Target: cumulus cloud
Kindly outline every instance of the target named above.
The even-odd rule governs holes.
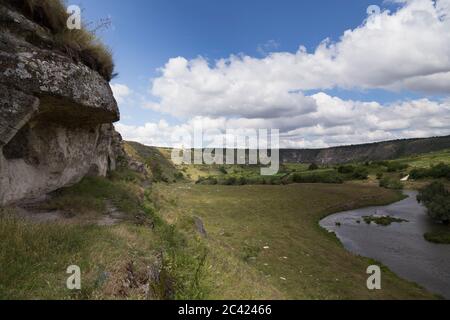
[[[126,139],[137,141],[145,144],[178,147],[183,145],[182,138],[188,135],[192,136],[195,128],[202,128],[205,133],[204,141],[219,141],[224,138],[226,129],[260,129],[264,128],[280,130],[281,147],[304,148],[313,148],[405,138],[434,136],[450,134],[450,105],[448,101],[437,102],[424,99],[400,102],[395,104],[383,105],[376,102],[365,102],[345,100],[322,93],[308,97],[316,102],[317,109],[308,115],[288,116],[267,119],[263,118],[244,118],[210,117],[198,116],[178,125],[170,125],[163,120],[157,123],[148,123],[143,126],[127,126],[119,123],[118,129]]]
[[[152,103],[152,109],[178,116],[189,116],[193,114],[205,116],[234,116],[271,118],[291,114],[307,114],[316,108],[313,102],[301,92],[308,90],[320,90],[338,87],[345,88],[401,90],[405,89],[415,91],[450,94],[450,11],[449,0],[412,0],[405,2],[399,10],[393,13],[386,11],[370,18],[357,28],[345,31],[338,42],[324,40],[311,54],[302,46],[296,53],[282,52],[274,52],[263,58],[256,58],[248,56],[234,56],[211,63],[201,57],[191,60],[180,57],[170,59],[161,70],[161,76],[153,80],[151,91],[153,95],[159,99],[159,103]]]
[[[354,90],[376,89],[398,91],[406,90],[418,93],[450,94],[450,0],[401,0],[399,9],[394,12],[384,11],[371,16],[358,27],[345,31],[338,41],[324,40],[312,53],[300,46],[297,52],[271,52],[260,58],[243,55],[235,55],[212,62],[200,57],[190,60],[183,57],[172,58],[160,69],[161,75],[154,79],[150,91],[155,100],[145,103],[146,108],[178,117],[183,123],[173,126],[164,121],[138,126],[119,125],[119,129],[127,139],[136,140],[146,144],[175,146],[172,133],[191,131],[199,123],[211,128],[269,128],[280,129],[282,147],[320,147],[395,139],[450,134],[450,99],[437,101],[426,99],[407,100],[384,104],[375,101],[371,102],[344,100],[321,92],[326,89],[339,88]],[[313,95],[306,94],[308,90],[320,91]],[[214,134],[215,139],[221,134]]]
[[[132,94],[132,90],[126,85],[122,84],[111,84],[111,88],[113,92],[115,98],[118,103],[120,104],[124,102],[126,98]]]

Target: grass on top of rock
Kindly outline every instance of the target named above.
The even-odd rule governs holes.
[[[18,10],[28,18],[50,31],[53,36],[56,47],[76,61],[80,61],[92,69],[96,71],[109,82],[114,76],[114,64],[112,54],[109,48],[104,45],[93,32],[88,30],[84,27],[81,29],[68,30],[66,22],[69,17],[64,1],[60,0],[0,0],[1,4],[11,6]]]

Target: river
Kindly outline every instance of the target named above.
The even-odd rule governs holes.
[[[353,210],[334,214],[320,221],[320,225],[327,230],[336,234],[347,250],[359,255],[372,258],[381,262],[402,278],[415,282],[426,288],[431,292],[439,294],[450,300],[450,245],[434,244],[425,240],[423,236],[426,232],[445,227],[433,223],[426,214],[426,208],[416,201],[417,191],[404,191],[408,198],[390,205]],[[393,223],[388,226],[380,226],[373,223],[369,225],[365,223],[362,216],[387,215],[407,220],[409,222]]]

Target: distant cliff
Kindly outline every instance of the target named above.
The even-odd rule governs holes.
[[[352,162],[361,162],[368,161],[387,160],[399,158],[416,154],[426,153],[446,149],[450,149],[450,136],[438,137],[419,139],[413,139],[389,141],[376,143],[337,147],[322,149],[284,149],[280,150],[280,160],[284,163],[306,163],[329,164],[336,164]]]
[[[119,120],[119,111],[108,82],[105,77],[82,61],[74,59],[66,53],[55,49],[53,36],[49,29],[8,6],[2,5],[3,0],[0,4],[0,205],[6,204],[28,198],[34,198],[79,181],[86,175],[104,175],[116,167],[117,160],[121,153],[121,137],[114,129],[112,123]]]

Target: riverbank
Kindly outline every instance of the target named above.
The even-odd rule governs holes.
[[[207,260],[212,276],[211,281],[213,285],[207,298],[216,299],[230,298],[251,299],[432,299],[436,297],[416,285],[402,279],[383,267],[383,291],[369,291],[366,286],[367,275],[366,270],[368,266],[374,264],[373,260],[357,256],[347,251],[336,238],[318,225],[320,219],[335,212],[374,205],[382,205],[397,201],[402,198],[397,192],[370,186],[363,186],[349,183],[341,185],[323,184],[298,184],[282,186],[216,186],[180,184],[170,186],[162,184],[156,186],[154,191],[161,198],[161,216],[174,225],[182,225],[194,216],[202,220],[208,234],[205,242],[210,253]]]
[[[403,278],[413,281],[446,298],[450,298],[450,273],[448,269],[450,262],[450,251],[447,246],[430,243],[424,239],[423,234],[427,232],[438,232],[443,226],[435,225],[426,214],[426,209],[416,201],[417,191],[404,191],[408,198],[395,203],[384,206],[370,207],[337,213],[321,220],[320,225],[330,232],[334,232],[345,248],[353,253],[378,260]],[[403,222],[386,225],[378,225],[374,223],[368,224],[359,222],[371,214],[389,216]]]

